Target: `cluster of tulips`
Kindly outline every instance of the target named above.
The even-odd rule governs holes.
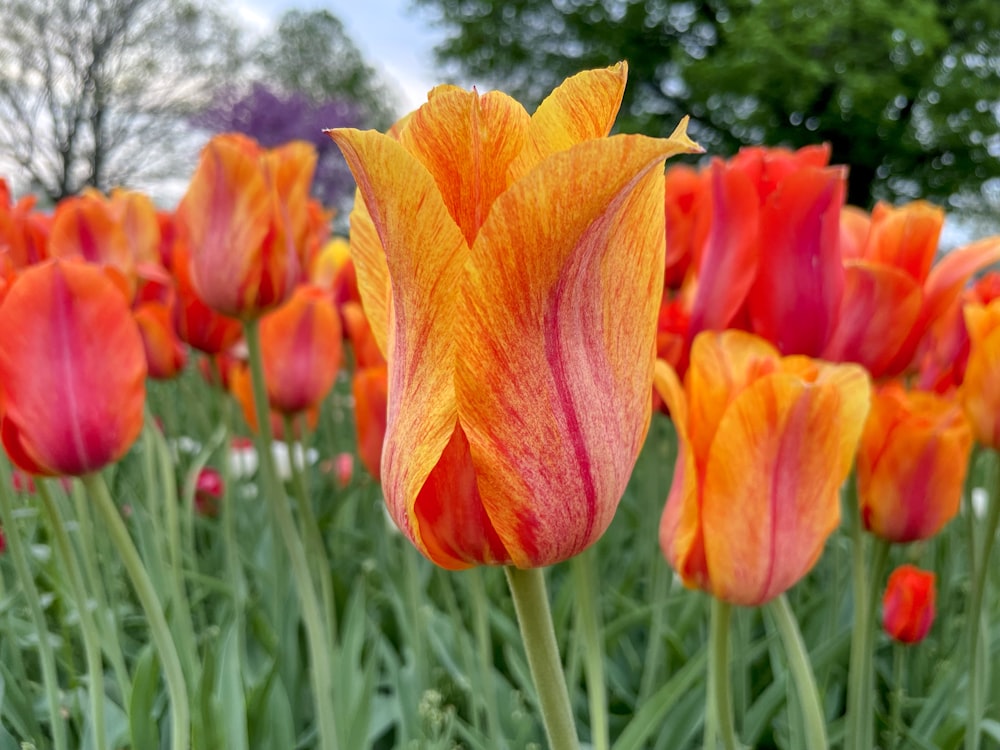
[[[178,210],[166,214],[138,193],[86,194],[62,201],[49,216],[0,192],[0,410],[4,448],[17,470],[33,476],[83,477],[111,528],[116,522],[98,472],[126,455],[144,427],[145,378],[174,378],[196,349],[207,376],[234,396],[263,445],[261,484],[291,568],[306,627],[319,748],[336,746],[324,576],[306,505],[293,514],[266,447],[275,436],[290,443],[315,427],[317,410],[343,366],[342,340],[350,343],[358,455],[382,487],[390,517],[421,554],[445,569],[505,566],[551,747],[579,746],[552,633],[542,568],[576,557],[600,538],[611,523],[657,409],[673,420],[680,448],[658,533],[664,555],[685,585],[712,595],[706,747],[737,747],[726,675],[730,606],[767,606],[780,626],[811,747],[828,746],[824,713],[785,593],[813,568],[846,508],[857,568],[845,746],[872,747],[872,641],[881,593],[885,629],[903,643],[922,639],[934,621],[934,573],[901,566],[884,585],[889,545],[929,539],[957,514],[974,445],[1000,450],[1000,275],[980,274],[1000,259],[1000,237],[984,239],[937,257],[944,213],[930,204],[878,205],[870,214],[844,204],[847,168],[829,165],[829,148],[751,148],[699,168],[663,166],[670,155],[701,152],[681,124],[669,139],[610,134],[625,89],[627,66],[619,65],[570,77],[530,115],[509,96],[442,86],[388,133],[331,130],[359,185],[348,240],[327,237],[330,215],[307,196],[316,154],[302,143],[266,150],[241,135],[222,135],[208,142]],[[133,585],[150,619],[171,698],[173,748],[187,748],[184,674],[140,567],[128,566]],[[970,670],[980,661],[977,630],[1000,501],[992,497],[985,512],[986,542],[970,590]],[[984,698],[970,696],[967,741],[977,747]],[[204,508],[218,501],[217,480],[207,476],[197,487]],[[126,533],[116,538],[123,558],[131,555]]]

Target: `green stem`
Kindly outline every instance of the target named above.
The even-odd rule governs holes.
[[[288,446],[293,489],[300,520],[299,527],[303,537],[310,563],[318,578],[323,610],[328,629],[327,636],[332,647],[337,641],[336,606],[334,596],[329,557],[326,548],[313,507],[303,467],[297,459],[291,438],[294,425],[292,417],[287,414],[283,416],[285,432],[289,439]],[[303,428],[303,438],[300,442],[302,454],[302,463],[306,460],[307,446]]]
[[[74,504],[74,512],[80,535],[79,553],[83,563],[83,571],[88,590],[92,592],[97,602],[98,621],[101,626],[102,638],[102,649],[112,666],[121,695],[122,705],[128,706],[130,702],[132,686],[119,636],[119,626],[113,609],[109,604],[104,582],[97,559],[98,552],[85,492],[79,482],[74,482],[71,491]]]
[[[850,530],[853,548],[852,559],[855,607],[848,684],[845,750],[866,750],[872,746],[874,716],[873,657],[879,593],[888,558],[889,544],[883,540],[874,538],[872,562],[866,566],[865,538],[857,496],[851,493],[848,500],[848,511],[851,519]]]
[[[829,747],[824,714],[815,678],[801,633],[786,597],[783,593],[766,606],[776,625],[783,643],[792,677],[794,681],[802,710],[806,741],[806,746],[811,750],[825,750]]]
[[[713,597],[710,616],[708,679],[708,691],[704,746],[708,750],[715,750],[719,741],[726,750],[737,750],[739,746],[734,725],[732,697],[730,688],[729,659],[729,640],[731,616],[731,604]]]
[[[985,677],[982,672],[984,664],[989,662],[988,654],[980,654],[980,640],[982,612],[990,569],[990,559],[1000,523],[1000,468],[996,468],[997,474],[997,487],[990,497],[988,510],[984,525],[984,535],[983,546],[973,577],[968,617],[967,646],[970,661],[967,720],[965,736],[965,750],[978,750],[980,735],[980,724],[984,701],[984,686]]]
[[[88,677],[88,689],[95,748],[102,748],[105,743],[105,696],[103,666],[100,641],[83,578],[62,519],[45,481],[37,481],[36,486],[49,522],[59,555],[68,574],[78,610],[80,627],[83,638]]]
[[[36,634],[43,681],[55,750],[68,750],[65,721],[62,715],[55,658],[44,613],[20,531],[17,527],[9,494],[10,480],[5,462],[0,461],[2,467],[0,479],[0,517],[13,559],[15,570],[28,604],[31,618]]]
[[[324,750],[332,750],[338,747],[336,724],[333,711],[332,654],[326,635],[327,629],[309,568],[309,563],[303,542],[299,535],[283,489],[278,479],[273,457],[269,402],[267,396],[259,332],[259,320],[246,321],[245,331],[249,354],[255,410],[257,415],[261,474],[264,482],[264,493],[269,503],[283,543],[290,560],[302,611],[310,653],[310,671],[313,687],[320,748]]]
[[[578,750],[579,744],[571,705],[553,626],[543,570],[538,568],[524,570],[508,566],[505,571],[515,608],[526,654],[538,697],[550,750]]]
[[[890,750],[897,748],[904,729],[902,722],[902,706],[904,694],[904,646],[896,642],[893,646],[894,651],[893,658],[893,677],[894,685],[891,693],[890,724],[890,735],[889,746]]]
[[[594,750],[606,750],[610,747],[608,722],[607,699],[604,670],[603,635],[603,624],[596,598],[600,588],[593,559],[594,551],[592,547],[570,560],[578,621],[584,641],[584,667],[586,676],[591,730],[591,745]]]
[[[90,474],[82,478],[87,490],[103,521],[106,530],[125,568],[146,617],[151,637],[160,657],[171,703],[171,747],[175,750],[189,750],[190,718],[190,707],[183,669],[168,625],[155,590],[136,548],[103,479],[100,474]]]

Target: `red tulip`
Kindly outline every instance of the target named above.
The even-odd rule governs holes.
[[[932,626],[935,616],[936,592],[935,588],[936,578],[934,573],[921,570],[911,565],[902,565],[894,570],[889,577],[883,599],[883,627],[893,639],[906,644],[915,644],[924,639]]]
[[[80,475],[95,471],[124,456],[142,429],[145,392],[146,363],[141,336],[119,288],[97,267],[77,262],[55,261],[26,269],[13,285],[0,309],[0,381],[3,385],[3,443],[14,464],[33,474]]]
[[[195,511],[200,515],[213,518],[218,516],[220,509],[219,505],[224,495],[224,485],[221,474],[215,469],[211,467],[205,467],[200,470],[196,480],[194,500]]]

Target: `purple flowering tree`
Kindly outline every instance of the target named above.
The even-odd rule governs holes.
[[[291,140],[307,141],[316,147],[318,158],[312,194],[325,205],[344,209],[353,193],[354,181],[346,164],[332,140],[321,131],[327,128],[364,126],[363,110],[351,102],[340,100],[317,102],[298,92],[283,93],[273,90],[261,83],[254,83],[249,91],[225,90],[219,93],[213,103],[193,119],[193,124],[214,133],[239,132],[250,136],[266,147],[273,147]]]

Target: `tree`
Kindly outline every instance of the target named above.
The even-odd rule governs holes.
[[[0,123],[0,168],[14,167],[21,189],[30,189],[55,202],[90,185],[105,191],[116,185],[131,186],[163,176],[176,169],[178,154],[194,151],[182,117],[201,105],[219,78],[236,66],[237,34],[220,15],[186,0],[6,0],[0,7]]]
[[[193,125],[215,132],[235,131],[249,135],[266,147],[274,147],[291,140],[304,140],[314,145],[317,151],[317,163],[312,192],[324,205],[345,207],[347,199],[353,195],[353,178],[339,150],[323,130],[336,127],[359,127],[363,123],[362,109],[352,102],[335,100],[317,103],[301,92],[277,93],[260,82],[253,84],[248,93],[242,94],[237,89],[223,90],[218,94],[213,104],[193,119]]]
[[[275,31],[264,40],[255,54],[259,69],[258,76],[280,90],[304,94],[314,102],[350,102],[355,106],[365,127],[385,129],[397,118],[398,103],[395,95],[364,58],[360,51],[347,34],[341,21],[327,10],[308,12],[293,10],[282,15]]]
[[[835,162],[851,164],[850,202],[867,206],[873,198],[904,199],[919,196],[945,200],[959,194],[978,194],[985,180],[1000,177],[998,106],[1000,99],[1000,4],[992,0],[756,0],[554,0],[414,0],[417,4],[434,10],[449,36],[435,51],[438,59],[452,75],[503,88],[532,104],[570,73],[627,59],[631,70],[620,122],[622,129],[665,135],[685,112],[694,116],[692,132],[711,153],[727,155],[746,144],[799,146],[829,140]]]

